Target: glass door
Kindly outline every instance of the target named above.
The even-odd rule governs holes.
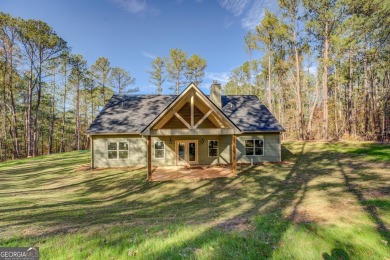
[[[196,163],[197,159],[196,157],[197,151],[196,142],[190,141],[188,143],[188,163],[192,164]]]
[[[186,143],[184,142],[178,142],[177,145],[177,164],[180,165],[185,165],[186,163]]]
[[[177,165],[184,165],[197,164],[198,162],[198,141],[196,140],[177,140],[179,141],[175,141],[176,151],[176,161]]]

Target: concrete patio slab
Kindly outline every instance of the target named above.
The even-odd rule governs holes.
[[[233,177],[232,170],[230,166],[212,166],[206,165],[208,166],[195,165],[197,166],[170,166],[158,167],[153,171],[152,176],[152,181],[158,181],[181,180],[196,180],[217,178],[226,177]]]

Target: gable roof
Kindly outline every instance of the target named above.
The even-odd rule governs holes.
[[[196,85],[192,83],[190,83],[185,90],[172,101],[164,110],[164,111],[157,116],[142,132],[144,134],[149,134],[149,132],[150,128],[158,122],[161,118],[165,116],[170,109],[174,108],[175,105],[186,96],[190,93],[191,90],[199,96],[203,102],[204,102],[210,107],[212,111],[218,114],[224,122],[225,121],[232,129],[234,129],[235,133],[239,133],[241,132],[239,128],[217,107]]]
[[[87,130],[87,134],[140,134],[158,118],[163,112],[168,110],[168,107],[180,96],[174,95],[113,95],[104,108],[99,114]],[[242,132],[284,132],[285,130],[263,103],[259,100],[257,96],[249,95],[232,96],[228,95],[222,95],[222,108],[220,109],[213,104],[220,112]],[[211,102],[210,98],[204,96]]]

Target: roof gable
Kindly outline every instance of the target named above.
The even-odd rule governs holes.
[[[200,125],[207,119],[210,119],[214,125],[219,125],[220,128],[229,128],[234,130],[234,133],[241,133],[240,129],[201,91],[195,84],[191,83],[172,103],[168,105],[166,109],[151,122],[142,132],[142,134],[150,134],[150,129],[159,129],[163,127],[172,117],[176,117],[189,129],[196,129]],[[191,122],[187,122],[177,111],[184,107],[189,101],[192,107],[191,114],[192,112]],[[196,100],[196,108],[200,109],[205,114],[196,124],[194,117],[195,98]]]

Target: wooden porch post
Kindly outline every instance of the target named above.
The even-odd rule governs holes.
[[[232,135],[232,170],[233,176],[237,176],[237,172],[236,170],[237,166],[236,157],[236,136],[234,135]]]
[[[152,170],[151,153],[151,138],[150,134],[147,138],[147,169],[148,173],[147,180],[150,181],[152,180]]]

